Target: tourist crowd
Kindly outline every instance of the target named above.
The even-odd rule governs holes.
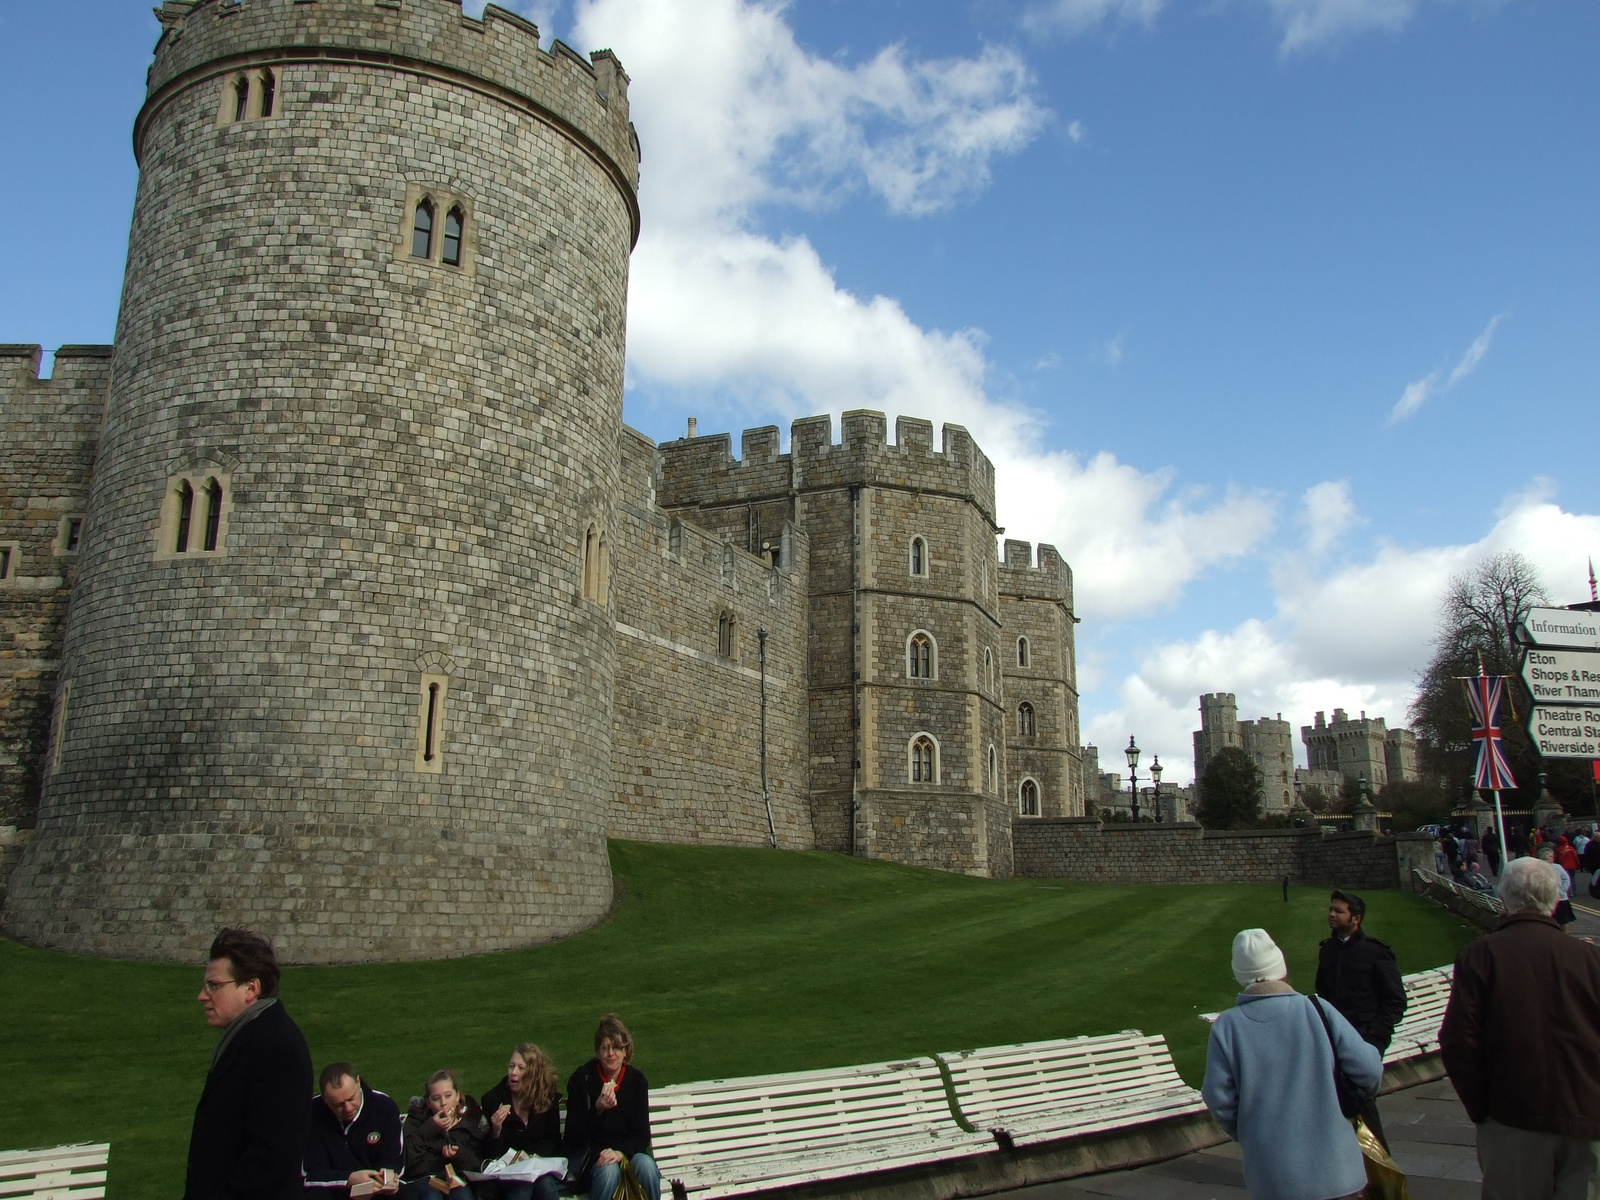
[[[348,1061],[325,1065],[312,1092],[312,1066],[305,1040],[277,998],[280,970],[267,939],[245,930],[223,929],[213,942],[200,999],[210,1025],[223,1029],[195,1116],[184,1200],[219,1200],[224,1197],[325,1200],[375,1196],[417,1200],[554,1200],[566,1194],[595,1200],[660,1200],[660,1176],[650,1152],[649,1084],[633,1064],[633,1039],[619,1016],[604,1015],[594,1035],[595,1055],[567,1080],[564,1124],[556,1066],[536,1044],[520,1043],[510,1053],[505,1076],[480,1099],[469,1094],[455,1069],[436,1070],[402,1117],[396,1101],[368,1084]]]
[[[660,1200],[660,1178],[651,1150],[648,1082],[633,1064],[633,1040],[620,1018],[607,1014],[594,1032],[594,1056],[566,1081],[564,1123],[556,1067],[537,1045],[522,1042],[511,1051],[505,1076],[478,1100],[453,1069],[434,1072],[402,1118],[398,1105],[343,1061],[324,1066],[314,1091],[307,1043],[277,998],[279,968],[268,941],[245,930],[223,929],[213,943],[199,997],[209,1023],[222,1030],[195,1116],[184,1200],[398,1197],[411,1200],[554,1200],[573,1194],[596,1200]],[[1372,1169],[1395,1171],[1375,1102],[1387,1049],[1407,1005],[1393,950],[1364,931],[1366,904],[1355,893],[1333,891],[1328,908],[1329,937],[1319,945],[1314,994],[1302,995],[1291,986],[1285,956],[1265,929],[1244,929],[1233,940],[1231,968],[1243,991],[1212,1026],[1202,1096],[1218,1124],[1241,1145],[1244,1177],[1252,1200],[1338,1200],[1365,1192]],[[1572,882],[1561,862],[1562,840],[1578,857],[1587,852],[1554,835],[1507,863],[1497,886],[1506,913],[1498,929],[1459,952],[1439,1041],[1444,1067],[1475,1127],[1485,1200],[1600,1200],[1600,966],[1600,953],[1590,939],[1568,937],[1557,917]]]

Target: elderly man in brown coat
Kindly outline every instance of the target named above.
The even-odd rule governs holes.
[[[1484,1200],[1600,1200],[1600,948],[1566,934],[1550,915],[1559,896],[1555,867],[1536,858],[1518,858],[1507,865],[1498,889],[1507,911],[1498,929],[1463,948],[1457,956],[1452,991],[1439,1039],[1443,1061],[1453,1085],[1475,1126]]]

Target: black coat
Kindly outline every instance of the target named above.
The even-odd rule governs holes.
[[[348,1197],[348,1179],[354,1171],[388,1168],[398,1173],[402,1166],[401,1118],[395,1100],[362,1082],[363,1103],[360,1112],[346,1130],[318,1093],[311,1100],[308,1139],[304,1159],[307,1196],[321,1197],[325,1200],[343,1200]]]
[[[649,1115],[648,1083],[643,1073],[630,1065],[625,1068],[617,1093],[617,1106],[601,1113],[594,1109],[602,1088],[598,1061],[592,1060],[572,1074],[567,1089],[567,1120],[565,1142],[571,1169],[587,1187],[587,1176],[600,1149],[613,1149],[628,1158],[651,1150]]]
[[[481,1103],[484,1118],[489,1127],[492,1141],[484,1157],[497,1158],[509,1150],[516,1150],[540,1157],[561,1157],[564,1153],[558,1095],[553,1096],[550,1108],[545,1113],[533,1113],[527,1122],[521,1121],[514,1108],[508,1078],[504,1078],[485,1094]],[[503,1105],[512,1106],[503,1123],[498,1137],[493,1136],[492,1116]]]
[[[404,1150],[403,1181],[410,1182],[445,1174],[447,1165],[453,1165],[458,1173],[481,1169],[488,1146],[488,1130],[476,1101],[470,1096],[464,1096],[464,1117],[448,1131],[443,1131],[433,1120],[425,1100],[413,1098],[403,1128]],[[446,1158],[442,1152],[447,1145],[454,1145],[458,1150],[452,1158]]]
[[[188,1157],[184,1200],[298,1200],[302,1191],[302,1168],[308,1128],[307,1096],[314,1089],[311,1057],[304,1037],[279,1001],[242,1027],[210,1071],[196,1110]]]
[[[1386,1050],[1406,1008],[1405,992],[1392,949],[1385,942],[1366,936],[1359,928],[1346,942],[1333,936],[1321,942],[1315,986],[1316,993],[1330,1002],[1351,1024],[1363,1039],[1380,1050]]]

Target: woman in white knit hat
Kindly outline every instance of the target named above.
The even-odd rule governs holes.
[[[1263,929],[1247,929],[1235,936],[1232,953],[1233,972],[1242,989],[1235,1007],[1221,1014],[1212,1026],[1203,1095],[1214,1118],[1241,1145],[1245,1182],[1252,1200],[1329,1200],[1361,1193],[1367,1182],[1363,1157],[1351,1124],[1341,1113],[1333,1077],[1335,1058],[1357,1087],[1373,1092],[1382,1078],[1382,1058],[1335,1009],[1294,991],[1287,981],[1288,971],[1282,952]]]

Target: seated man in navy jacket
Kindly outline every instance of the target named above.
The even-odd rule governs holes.
[[[319,1078],[320,1094],[312,1099],[304,1163],[306,1197],[321,1200],[347,1200],[356,1184],[374,1184],[371,1195],[395,1194],[402,1162],[401,1116],[396,1104],[389,1096],[366,1085],[347,1062],[326,1065]],[[383,1171],[388,1168],[392,1186],[384,1187]]]

